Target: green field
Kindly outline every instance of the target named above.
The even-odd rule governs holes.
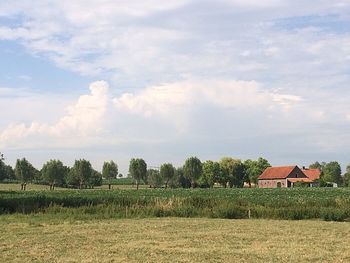
[[[0,191],[19,191],[22,185],[14,183],[9,183],[3,184],[5,183],[0,184]],[[35,184],[31,183],[27,184],[27,191],[50,191],[50,187],[49,185],[45,185]],[[137,187],[134,185],[121,183],[119,184],[114,183],[116,184],[112,184],[111,188],[115,190],[118,189],[134,189]],[[102,186],[97,186],[92,189],[92,190],[108,190],[108,185],[103,184]],[[62,190],[72,190],[72,189],[60,187],[55,187],[56,192],[57,191]],[[150,186],[146,185],[140,185],[139,188],[147,189]],[[87,190],[91,190],[91,189],[87,189]]]
[[[295,219],[317,219],[339,221],[348,221],[350,217],[350,188],[344,188],[333,189],[321,188],[267,189],[237,189],[138,189],[91,190],[37,191],[0,191],[0,213],[4,214],[11,213],[45,213],[67,218],[83,219],[87,217],[98,218],[134,218],[157,217],[196,217],[219,218],[236,218]]]
[[[2,231],[0,238],[0,257],[3,262],[350,262],[350,223],[316,221],[250,220],[235,220],[192,218],[188,219],[180,218],[129,219],[109,220],[65,221],[49,218],[45,215],[28,216],[22,215],[1,215],[0,224]]]
[[[9,183],[7,184],[0,184],[0,191],[19,191],[22,185],[13,183]],[[31,184],[27,184],[27,191],[43,191],[50,190],[50,186],[49,185]],[[63,188],[57,187],[54,189],[59,190],[66,190],[66,188]]]

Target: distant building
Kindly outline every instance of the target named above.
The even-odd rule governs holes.
[[[300,182],[305,183],[312,187],[318,185],[318,180],[321,174],[319,169],[307,169],[305,168],[301,169],[295,165],[293,166],[269,167],[258,177],[258,188],[278,188],[283,187],[285,188],[294,186],[294,184]]]

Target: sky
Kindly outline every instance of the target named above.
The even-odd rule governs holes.
[[[189,156],[197,156],[202,160],[218,160],[225,156],[243,159],[255,159],[261,156],[268,159],[272,165],[308,165],[315,161],[339,161],[344,168],[350,161],[350,0],[214,0],[135,0],[131,1],[119,0],[35,0],[1,0],[0,5],[0,151],[4,153],[7,162],[13,165],[16,159],[25,157],[39,169],[48,159],[59,159],[68,165],[81,158],[89,159],[96,169],[100,169],[105,160],[115,160],[123,174],[127,173],[128,163],[131,157],[144,158],[150,167],[169,161],[180,167]]]

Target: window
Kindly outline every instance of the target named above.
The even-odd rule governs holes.
[[[281,188],[281,182],[277,182],[277,188]]]

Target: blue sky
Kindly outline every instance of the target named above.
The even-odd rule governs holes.
[[[88,158],[98,170],[104,161],[112,159],[118,162],[124,174],[131,157],[143,157],[150,165],[157,166],[163,162],[171,162],[180,166],[188,156],[197,155],[203,160],[217,160],[226,155],[242,159],[264,157],[275,165],[293,164],[306,165],[317,160],[322,161],[339,160],[343,167],[350,162],[350,108],[348,104],[350,97],[350,2],[343,0],[321,0],[317,1],[295,0],[234,0],[200,1],[196,0],[102,1],[37,1],[21,0],[14,2],[4,0],[0,4],[0,101],[2,108],[0,115],[0,150],[12,165],[17,158],[25,156],[39,168],[47,159],[58,158],[71,165],[76,158]]]

